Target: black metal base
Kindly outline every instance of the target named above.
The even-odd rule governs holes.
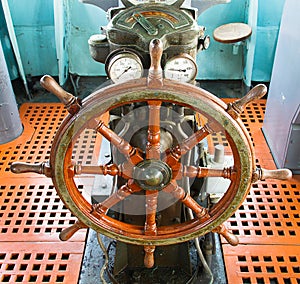
[[[134,268],[136,269],[125,267],[114,276],[114,262],[116,249],[116,245],[115,241],[106,237],[102,236],[105,247],[109,247],[109,261],[105,276],[106,283],[129,284],[154,284],[186,284],[190,283],[201,284],[206,284],[210,283],[219,284],[227,284],[222,253],[218,235],[215,235],[216,251],[211,260],[211,268],[214,278],[212,283],[211,278],[203,268],[197,254],[195,247],[191,245],[190,248],[190,258],[192,269],[191,274],[187,272],[185,268],[175,267],[156,267],[149,269],[141,267]],[[79,284],[95,284],[102,283],[100,279],[100,271],[104,263],[105,258],[101,250],[97,240],[97,233],[91,230],[90,229],[88,236],[79,280]]]

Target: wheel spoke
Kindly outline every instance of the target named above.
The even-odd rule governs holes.
[[[146,148],[146,158],[149,159],[160,159],[160,111],[161,101],[148,101],[149,109],[149,115],[148,136],[148,142]]]
[[[119,190],[114,193],[102,202],[97,204],[92,205],[92,212],[96,212],[100,214],[105,214],[107,211],[109,209],[133,193],[141,191],[141,188],[135,184],[133,180],[129,180],[126,184],[122,186]]]
[[[158,191],[151,191],[147,190],[146,193],[146,218],[144,230],[145,230],[145,235],[149,236],[153,236],[157,235],[156,215],[157,205]],[[144,263],[145,267],[150,268],[154,266],[154,256],[155,246],[144,246],[145,255],[144,258]]]
[[[157,191],[153,191],[147,190],[146,193],[146,212],[145,231],[145,235],[155,235],[157,234],[156,217],[157,203],[158,193]]]
[[[76,164],[72,167],[74,167],[74,174],[77,175],[86,174],[105,175],[109,175],[114,176],[119,175],[121,174],[121,170],[119,169],[118,165],[114,164],[106,165],[98,165],[100,166],[92,165],[88,166],[79,164]]]
[[[95,128],[97,132],[98,132],[102,135],[111,143],[117,148],[119,152],[123,154],[135,165],[137,164],[143,160],[140,149],[133,147],[124,139],[118,135],[116,133],[106,126],[104,122],[100,120]]]
[[[174,167],[178,166],[179,159],[199,143],[206,137],[217,130],[216,125],[215,123],[207,123],[201,128],[189,137],[185,139],[178,145],[168,150],[167,151],[167,155],[165,159],[165,162],[172,168],[176,168]]]
[[[217,177],[221,177],[227,179],[234,179],[235,175],[235,171],[233,167],[231,167],[220,169],[216,169],[203,167],[187,166],[182,166],[176,177],[176,179],[182,179],[182,177],[196,178]]]
[[[172,181],[167,187],[162,190],[171,194],[194,212],[196,216],[200,219],[207,219],[210,217],[207,209],[198,204],[189,194],[185,192],[183,188],[179,187],[175,181]]]
[[[73,172],[73,175],[89,174],[100,175],[104,175],[117,176],[117,175],[123,178],[128,179],[133,177],[133,166],[130,162],[126,162],[120,165],[113,164],[105,165],[91,165],[89,166],[85,165],[77,164],[73,161],[72,164],[69,169]]]

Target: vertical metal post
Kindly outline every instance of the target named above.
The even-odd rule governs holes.
[[[13,140],[18,137],[22,133],[23,129],[19,114],[17,105],[11,83],[1,43],[0,45],[0,144],[4,144]]]
[[[9,7],[8,1],[6,0],[1,0],[4,14],[9,35],[13,48],[16,59],[19,69],[20,74],[23,81],[24,87],[27,95],[30,100],[32,98],[29,90],[25,73],[18,45],[16,36],[12,19]]]
[[[258,9],[258,0],[247,0],[248,8],[247,12],[248,16],[248,24],[251,28],[252,30],[252,34],[250,38],[246,40],[246,46],[244,52],[245,52],[244,67],[244,74],[243,79],[245,84],[248,89],[251,85],[252,81],[252,76],[254,64],[254,60],[256,44],[257,29]]]

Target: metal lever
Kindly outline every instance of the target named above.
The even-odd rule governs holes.
[[[237,119],[241,114],[249,103],[255,100],[262,98],[267,92],[267,87],[263,84],[259,84],[253,88],[242,98],[232,103],[228,104],[227,112],[235,119]]]
[[[51,168],[48,162],[43,162],[35,164],[31,164],[22,162],[14,162],[13,164],[12,162],[10,169],[13,173],[17,174],[28,173],[33,172],[31,173],[43,174],[48,177],[50,177],[52,176],[51,172]]]
[[[81,100],[70,93],[66,92],[51,76],[47,75],[46,75],[41,78],[40,82],[41,86],[58,97],[60,101],[64,104],[69,113],[73,115],[77,113],[80,110],[81,106]]]
[[[287,169],[268,170],[267,169],[257,168],[255,172],[253,173],[252,182],[263,181],[266,179],[272,179],[287,180],[291,178],[292,178],[292,174],[291,170]]]

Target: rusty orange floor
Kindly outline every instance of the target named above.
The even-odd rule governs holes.
[[[12,174],[8,168],[13,161],[21,161],[33,163],[49,160],[52,139],[60,123],[66,114],[63,105],[54,103],[36,104],[24,103],[20,109],[20,114],[24,127],[24,133],[14,141],[0,146],[0,283],[63,283],[72,284],[78,281],[84,249],[86,234],[84,230],[76,234],[69,242],[61,242],[58,237],[59,232],[64,228],[74,223],[75,219],[64,206],[57,195],[50,179],[31,173],[19,175]],[[242,283],[247,284],[271,283],[277,284],[300,283],[300,177],[295,175],[291,181],[267,181],[254,184],[244,203],[234,215],[227,222],[228,227],[236,234],[240,236],[240,246],[232,247],[222,241],[222,246],[227,276],[227,283],[232,284]],[[261,130],[266,100],[260,100],[247,108],[242,118],[252,138],[255,148],[257,166],[274,170],[275,165]],[[83,186],[92,186],[92,181],[88,178],[82,178]]]

